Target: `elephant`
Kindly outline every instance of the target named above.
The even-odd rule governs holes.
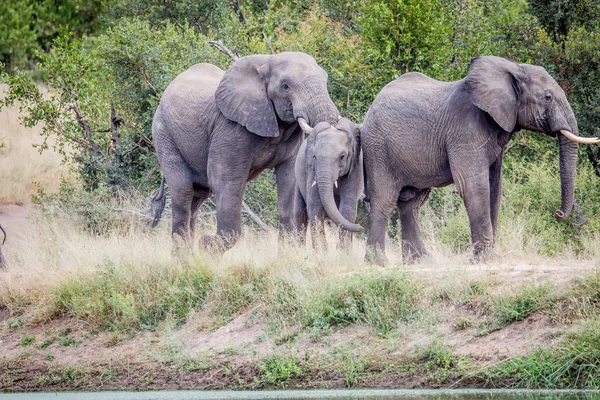
[[[563,220],[570,214],[574,201],[574,185],[578,143],[598,143],[597,138],[579,138],[576,118],[563,90],[543,67],[527,64],[521,64],[494,56],[481,56],[472,59],[466,78],[452,82],[442,82],[417,72],[406,73],[384,87],[373,102],[366,115],[361,135],[366,175],[366,190],[370,205],[366,260],[371,263],[386,264],[385,238],[388,219],[396,206],[400,214],[402,249],[405,262],[415,261],[427,254],[422,240],[418,219],[419,209],[428,198],[431,188],[445,186],[454,183],[465,205],[470,225],[474,262],[488,261],[495,258],[495,243],[502,186],[502,164],[505,147],[515,132],[524,129],[558,137],[562,205],[555,213],[555,219]]]
[[[303,142],[296,159],[295,168],[296,185],[295,212],[301,243],[305,240],[307,224],[311,227],[313,248],[319,247],[319,242],[325,243],[323,225],[325,216],[329,217],[332,221],[343,228],[340,233],[340,242],[345,248],[351,242],[352,232],[359,232],[364,229],[355,222],[357,214],[357,204],[364,188],[362,153],[360,145],[360,131],[358,126],[346,118],[341,118],[335,126],[325,122],[318,123]]]
[[[6,239],[6,233],[2,226],[0,224],[0,231],[1,231],[3,235],[3,239],[1,244],[0,245],[0,269],[4,269],[7,268],[8,264],[4,256],[3,255],[1,245],[2,247],[5,243]]]
[[[163,175],[160,191],[155,198],[154,227],[158,221],[165,205],[164,182],[170,186],[172,201],[172,235],[178,243],[191,243],[198,207],[213,193],[215,198],[217,223],[217,235],[205,235],[201,240],[204,247],[219,252],[226,251],[235,244],[241,233],[241,212],[243,197],[247,182],[255,178],[265,169],[274,169],[276,177],[280,232],[294,232],[293,205],[295,190],[294,162],[304,136],[300,124],[307,129],[321,122],[336,123],[340,115],[328,92],[327,74],[310,55],[298,52],[284,52],[273,55],[252,55],[237,59],[226,72],[211,64],[196,64],[176,77],[164,91],[153,119],[152,130],[154,144]]]

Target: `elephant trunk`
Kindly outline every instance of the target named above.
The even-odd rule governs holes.
[[[352,232],[361,232],[363,229],[361,225],[350,222],[342,216],[336,205],[334,197],[333,178],[330,167],[319,168],[317,174],[317,182],[320,199],[325,211],[331,220],[338,225],[342,226],[345,229]]]
[[[305,83],[302,91],[304,95],[303,107],[304,109],[294,113],[297,119],[299,117],[305,118],[312,127],[316,126],[319,122],[327,122],[333,126],[335,126],[339,118],[339,111],[331,99],[327,90],[327,86],[322,84],[322,82],[309,82]]]
[[[578,144],[570,140],[563,135],[559,135],[560,155],[560,168],[561,190],[561,197],[562,201],[560,209],[555,211],[555,218],[558,220],[562,220],[568,217],[572,209],[574,202],[574,189],[576,165],[578,150]]]

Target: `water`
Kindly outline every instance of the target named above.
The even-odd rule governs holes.
[[[352,400],[356,399],[377,400],[405,400],[409,399],[440,400],[448,399],[455,400],[583,400],[600,399],[600,391],[570,391],[550,390],[546,391],[520,390],[376,390],[367,389],[363,390],[321,390],[277,391],[166,391],[140,392],[73,392],[0,394],[0,400],[44,400],[48,399],[73,400],[236,400],[240,399],[257,400],[307,400],[311,399],[324,400],[345,399]]]

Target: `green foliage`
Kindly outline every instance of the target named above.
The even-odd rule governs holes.
[[[397,328],[398,324],[411,318],[414,312],[414,306],[418,293],[418,287],[403,274],[399,272],[387,272],[347,277],[332,283],[324,290],[320,288],[314,293],[315,299],[308,311],[308,325],[321,327],[336,326],[341,326],[349,324],[365,323],[381,334],[386,334]]]
[[[52,42],[65,27],[77,37],[93,32],[100,26],[101,15],[107,0],[5,0],[0,3],[0,63],[4,63],[8,71],[12,71],[18,68],[28,67],[34,61],[37,50],[47,50],[52,47]]]
[[[183,270],[173,272],[159,266],[143,266],[152,269],[152,273],[144,274],[144,279],[140,279],[133,267],[118,270],[111,264],[107,263],[94,274],[83,279],[70,279],[63,283],[54,294],[55,301],[54,305],[55,313],[60,314],[69,313],[90,321],[109,330],[145,329],[154,330],[159,322],[163,321],[167,316],[184,320],[191,310],[201,307],[205,302],[213,277],[204,264],[186,266]]]
[[[19,345],[23,346],[27,346],[31,344],[36,340],[36,336],[34,335],[29,335],[25,332],[22,337],[19,343]]]
[[[272,355],[264,358],[258,365],[258,368],[260,372],[260,377],[257,382],[259,386],[272,385],[284,386],[290,379],[303,376],[303,371],[297,358],[291,355],[287,356]]]

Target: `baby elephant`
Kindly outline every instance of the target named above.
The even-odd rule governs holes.
[[[317,124],[303,143],[298,153],[295,166],[296,186],[295,214],[301,242],[304,243],[307,226],[310,220],[313,247],[319,247],[320,243],[325,244],[323,224],[325,216],[344,229],[340,233],[341,246],[347,246],[351,241],[351,232],[360,232],[363,228],[355,222],[357,214],[357,203],[364,189],[363,170],[363,159],[360,143],[360,130],[353,122],[345,118],[340,118],[335,127],[326,122]]]

